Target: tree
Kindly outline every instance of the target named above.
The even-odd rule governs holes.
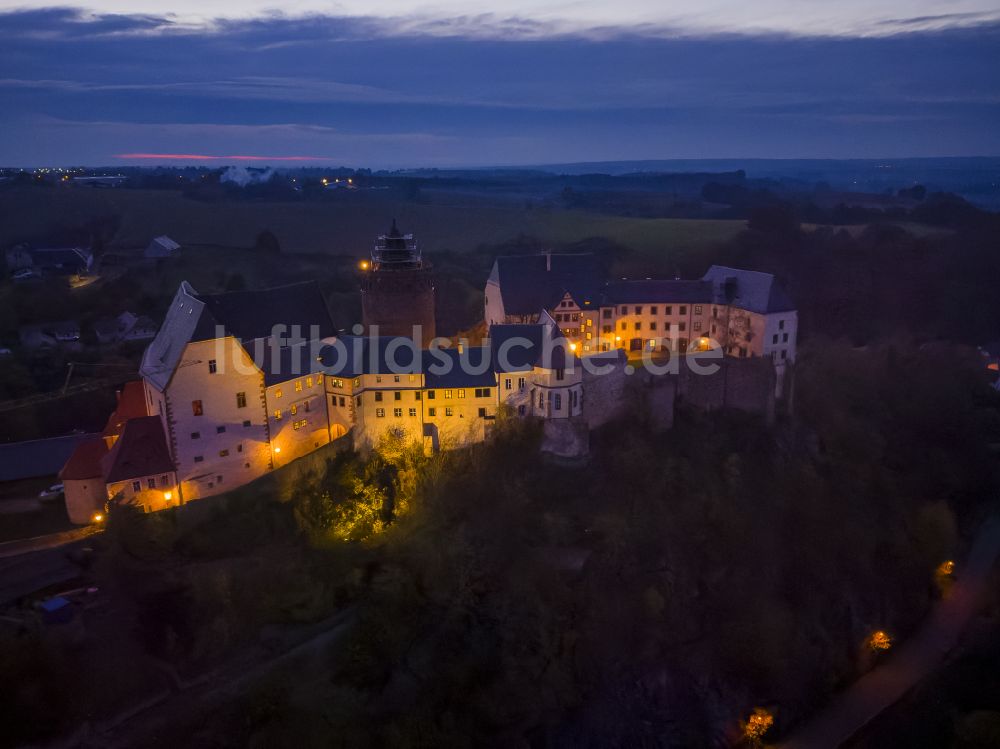
[[[254,249],[271,254],[281,254],[282,250],[279,242],[276,236],[269,230],[265,229],[258,234],[255,241]]]

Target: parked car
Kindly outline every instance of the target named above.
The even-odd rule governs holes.
[[[62,495],[64,491],[64,483],[58,483],[50,486],[39,494],[39,499],[43,501],[51,501],[56,499]]]

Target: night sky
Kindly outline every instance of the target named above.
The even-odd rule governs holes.
[[[502,165],[657,158],[823,158],[1000,155],[1000,10],[993,1],[792,3],[787,0],[743,2],[622,2],[503,3],[504,15],[491,14],[480,0],[420,7],[397,2],[291,3],[279,14],[258,3],[108,0],[86,10],[0,1],[0,166],[129,164],[133,163],[225,163],[238,156],[375,167]],[[163,155],[223,156],[223,160],[168,159]]]

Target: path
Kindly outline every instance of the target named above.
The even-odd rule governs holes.
[[[918,633],[901,645],[888,661],[864,675],[786,742],[780,745],[781,749],[835,749],[848,740],[885,709],[891,706],[916,684],[935,670],[954,647],[966,625],[976,612],[991,577],[992,570],[1000,549],[1000,517],[993,517],[984,524],[977,535],[965,564],[956,568],[957,578],[947,598],[939,602]]]
[[[84,539],[104,529],[100,526],[90,525],[55,533],[24,539],[19,539],[0,543],[0,560],[38,551],[53,549]]]

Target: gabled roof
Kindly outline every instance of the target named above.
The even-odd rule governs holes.
[[[720,303],[732,304],[745,310],[761,314],[791,311],[796,308],[772,274],[714,265],[712,265],[702,279],[712,283],[716,301]]]
[[[98,437],[79,442],[58,475],[61,480],[82,480],[102,477],[102,470],[101,461],[108,451],[104,440]]]
[[[315,280],[270,289],[209,294],[199,294],[186,282],[182,282],[158,333],[145,351],[140,373],[162,390],[169,381],[187,343],[214,339],[222,335],[233,336],[245,344],[277,334],[287,337],[290,342],[311,337],[324,338],[333,336],[336,331],[319,287]],[[290,362],[298,354],[295,350],[283,354]],[[280,378],[282,374],[280,370],[274,376]]]
[[[147,414],[145,391],[141,381],[131,381],[126,383],[118,394],[116,408],[110,415],[102,435],[106,437],[120,435],[126,422],[131,419],[146,416]]]
[[[195,330],[199,325],[205,305],[198,297],[188,282],[182,281],[157,334],[145,350],[140,367],[140,374],[151,382],[161,391],[165,388],[181,358],[184,349],[188,342],[194,340]]]
[[[488,340],[490,345],[494,371],[499,373],[527,371],[535,367],[547,369],[565,369],[575,357],[569,350],[569,342],[555,324],[493,324],[488,331]]]
[[[173,472],[175,468],[169,454],[160,416],[143,416],[126,422],[120,438],[111,450],[102,460],[102,470],[107,484]]]
[[[547,254],[497,257],[489,280],[499,286],[505,313],[518,315],[533,314],[542,309],[552,309],[567,292],[581,305],[590,300],[596,300],[601,289],[603,280],[598,259],[594,254]]]
[[[227,333],[243,341],[269,337],[275,333],[275,326],[284,326],[282,335],[319,339],[335,335],[336,331],[318,284],[314,280],[267,289],[229,292],[207,295],[194,295],[203,303],[211,318],[203,316],[207,322],[215,322],[223,326]],[[208,339],[217,337],[213,326],[199,326],[197,333]],[[315,325],[315,336],[311,331]]]
[[[79,271],[89,269],[92,261],[92,256],[90,252],[81,248],[39,248],[30,250],[34,265],[44,268]]]
[[[266,387],[285,382],[302,376],[314,374],[324,371],[325,367],[320,357],[327,346],[321,341],[310,341],[290,346],[278,346],[273,339],[257,339],[245,344],[247,352],[262,370]]]
[[[609,283],[605,288],[602,303],[607,305],[653,303],[711,303],[713,299],[713,287],[709,281],[699,280],[622,280]]]

